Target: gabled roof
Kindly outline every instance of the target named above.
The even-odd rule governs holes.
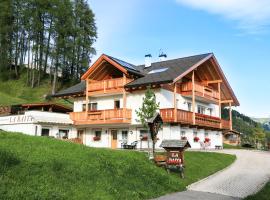
[[[134,74],[141,76],[143,76],[140,71],[136,69],[136,66],[129,63],[105,54],[102,54],[94,63],[83,75],[81,78],[83,80],[84,80],[97,68],[98,68],[100,64],[104,61],[106,61],[111,64],[116,68],[123,72],[125,74],[131,73]]]
[[[172,82],[179,76],[183,74],[193,67],[194,66],[201,61],[206,60],[212,55],[211,53],[207,53],[207,54],[196,55],[194,56],[186,57],[170,60],[152,63],[150,67],[145,68],[144,65],[137,66],[143,69],[142,73],[144,74],[144,77],[135,80],[127,84],[126,87],[133,87],[146,85],[153,84],[164,83],[168,83]],[[155,74],[155,71],[159,71],[159,70],[162,72],[156,72]]]
[[[234,101],[234,105],[239,106],[239,103],[223,72],[218,63],[213,53],[207,53],[203,54],[169,60],[151,63],[151,67],[145,67],[145,65],[140,65],[136,66],[120,59],[104,54],[101,55],[82,77],[81,79],[84,80],[100,66],[104,61],[109,63],[119,70],[126,74],[130,73],[135,75],[139,78],[125,85],[126,88],[131,88],[141,86],[145,86],[153,84],[160,84],[173,83],[179,80],[184,77],[207,61],[211,62],[214,67],[223,81],[223,86]],[[61,91],[52,96],[59,97],[75,95],[79,94],[83,95],[85,93],[86,85],[84,81],[78,84],[67,89]]]
[[[163,140],[160,145],[160,147],[167,148],[186,148],[191,147],[188,141],[186,140]]]
[[[81,82],[77,84],[66,89],[60,91],[54,95],[51,96],[56,97],[70,96],[73,95],[84,94],[84,93],[86,89],[86,85],[85,81],[81,81]]]

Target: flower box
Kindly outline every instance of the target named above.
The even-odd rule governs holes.
[[[148,139],[148,137],[146,136],[144,136],[140,139],[143,141],[147,141]]]
[[[194,137],[194,142],[198,142],[200,140],[199,137]]]
[[[94,136],[93,139],[95,141],[100,141],[101,139],[102,138],[98,136]]]
[[[204,143],[206,143],[210,142],[210,138],[205,138]]]

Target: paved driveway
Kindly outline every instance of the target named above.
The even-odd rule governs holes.
[[[188,191],[176,193],[159,198],[160,199],[179,199],[183,200],[196,199],[220,199],[229,200],[234,199],[243,198],[260,190],[263,186],[270,178],[270,152],[253,151],[243,150],[221,150],[220,153],[225,153],[234,154],[237,156],[237,160],[229,167],[224,170],[213,175],[205,179],[188,186]]]

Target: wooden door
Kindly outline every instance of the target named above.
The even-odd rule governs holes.
[[[111,130],[111,147],[112,149],[116,149],[117,147],[117,130]]]

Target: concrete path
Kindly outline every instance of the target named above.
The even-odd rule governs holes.
[[[243,198],[260,190],[264,185],[270,178],[270,152],[255,151],[243,150],[221,150],[214,152],[233,154],[237,155],[237,160],[229,167],[207,178],[188,186],[188,191],[176,193],[169,195],[163,196],[158,199],[179,199],[184,200],[195,199],[215,199],[226,200]]]

